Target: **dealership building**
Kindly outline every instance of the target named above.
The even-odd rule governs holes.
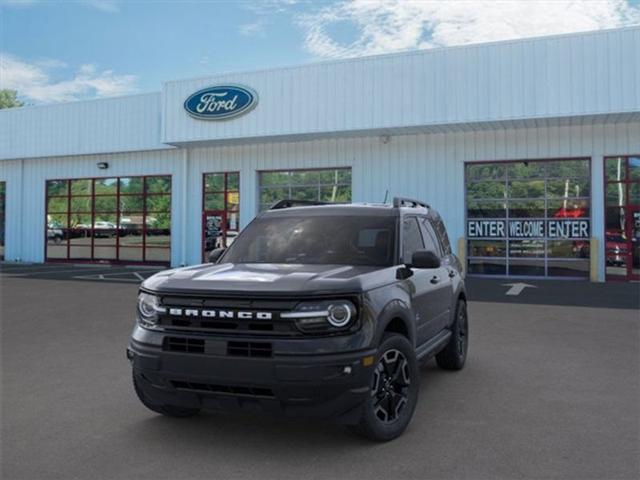
[[[187,265],[200,263],[209,249],[227,244],[261,211],[283,198],[340,202],[382,202],[398,195],[426,201],[441,213],[453,244],[471,275],[574,278],[596,281],[640,279],[640,27],[613,30],[400,53],[265,70],[214,75],[164,83],[160,92],[113,98],[0,110],[0,251],[5,261]]]

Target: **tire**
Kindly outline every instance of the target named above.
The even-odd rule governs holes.
[[[372,373],[370,394],[363,404],[361,417],[357,425],[351,428],[356,433],[372,440],[382,442],[389,441],[401,435],[408,425],[413,415],[418,399],[420,375],[414,349],[407,338],[398,334],[385,334],[376,354],[376,364]]]
[[[439,367],[446,370],[460,370],[464,367],[466,360],[468,348],[468,319],[466,302],[460,298],[457,305],[455,319],[451,328],[452,334],[449,342],[445,348],[436,355],[436,361]]]
[[[152,403],[144,393],[143,389],[140,386],[135,374],[133,374],[133,381],[134,389],[141,403],[147,408],[152,411],[166,416],[178,418],[185,418],[197,415],[201,409],[179,407],[170,405],[157,405]]]

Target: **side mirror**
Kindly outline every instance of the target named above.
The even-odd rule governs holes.
[[[208,259],[209,263],[216,263],[221,256],[224,252],[226,248],[217,248],[209,252]]]
[[[414,268],[433,269],[438,268],[442,265],[440,259],[433,251],[427,250],[418,250],[413,253],[412,258],[411,264],[406,266],[410,268]]]

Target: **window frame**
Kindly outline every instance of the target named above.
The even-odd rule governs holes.
[[[550,198],[547,191],[548,187],[548,182],[560,179],[565,177],[554,174],[549,174],[548,164],[563,162],[587,162],[588,168],[583,172],[566,177],[575,180],[587,180],[589,187],[589,196],[582,195],[570,198],[579,202],[588,201],[588,208],[585,208],[586,216],[581,216],[576,218],[588,220],[590,228],[589,236],[593,237],[593,184],[592,180],[593,158],[586,157],[560,157],[536,159],[527,158],[521,159],[470,161],[464,163],[464,206],[465,212],[464,223],[465,253],[467,269],[471,263],[480,261],[497,262],[504,261],[504,273],[497,274],[483,273],[470,273],[470,275],[498,277],[589,279],[589,273],[587,268],[586,275],[574,276],[549,275],[549,262],[558,262],[577,263],[584,262],[586,258],[570,257],[551,257],[548,253],[548,242],[556,240],[562,240],[549,238],[545,230],[545,236],[541,238],[544,244],[545,256],[533,258],[513,257],[510,252],[511,246],[511,241],[526,240],[521,238],[512,238],[507,234],[504,238],[468,237],[467,225],[469,220],[475,219],[482,220],[503,220],[508,227],[510,220],[541,220],[545,222],[554,218],[549,216],[549,204],[555,201],[562,201],[562,197]],[[505,205],[503,217],[489,216],[469,216],[469,204],[477,199],[468,199],[468,185],[485,182],[503,182],[505,186],[505,196],[501,199],[493,199],[497,205]],[[523,182],[539,180],[544,182],[544,195],[540,197],[509,197],[509,185],[513,180]],[[505,242],[505,256],[488,256],[470,255],[470,241],[486,241]],[[510,207],[513,201],[518,202],[544,202],[544,215],[532,217],[511,216]],[[544,260],[543,275],[527,275],[511,274],[510,269],[510,259],[519,263],[523,260],[531,260],[532,264],[540,259]],[[515,177],[509,175],[509,166],[523,163],[534,163],[544,166],[543,173],[531,176]],[[470,178],[469,168],[478,165],[490,165],[503,167],[500,177],[476,178]],[[588,243],[590,239],[574,240]],[[528,238],[536,242],[538,238]],[[492,199],[479,199],[488,201]]]
[[[623,155],[607,155],[603,156],[602,172],[603,172],[603,197],[604,247],[605,277],[605,281],[629,281],[640,280],[640,275],[633,274],[633,265],[627,265],[627,272],[623,275],[614,275],[607,272],[607,250],[606,246],[607,224],[607,212],[608,208],[620,208],[624,210],[625,216],[628,216],[629,212],[640,208],[640,201],[637,203],[631,203],[630,193],[631,185],[637,185],[640,190],[640,177],[631,179],[630,158],[640,158],[640,154],[625,154]],[[620,158],[624,159],[625,165],[625,175],[623,180],[610,180],[607,176],[607,160],[615,159]],[[608,205],[607,198],[608,185],[620,184],[624,185],[624,205]],[[626,242],[629,253],[628,255],[633,263],[632,242],[629,237]]]
[[[148,174],[144,175],[121,175],[96,177],[58,178],[45,179],[44,252],[45,262],[72,263],[100,263],[121,264],[170,265],[171,261],[172,213],[173,179],[171,174]],[[115,257],[102,257],[96,254],[96,230],[105,230],[95,228],[97,222],[110,221],[103,218],[108,215],[115,216],[115,228],[105,234],[113,233],[114,244],[101,245],[97,247],[115,248]],[[127,235],[121,235],[121,220],[132,213],[142,218],[140,233],[142,243],[138,246],[123,245],[120,240]],[[153,233],[165,231],[167,228],[151,227],[147,226],[147,218],[155,215],[164,214],[169,216],[169,236],[167,245],[148,244],[147,237],[154,237]],[[64,257],[50,257],[48,253],[49,241],[48,234],[49,230],[62,230],[62,239],[66,241],[66,253]],[[142,211],[122,212],[121,201],[123,197],[142,197]],[[147,181],[151,178],[161,178],[168,180],[169,192],[149,192]],[[96,211],[96,198],[116,197],[115,211]],[[121,192],[122,179],[142,179],[142,188],[140,192]],[[148,209],[146,200],[151,197],[165,197],[169,199],[168,210]],[[114,178],[116,182],[116,192],[96,193],[96,182]],[[71,219],[73,215],[88,216],[91,220],[89,228],[76,229],[72,227]],[[53,198],[67,199],[66,211],[61,212],[49,212],[49,200]],[[73,182],[90,181],[90,193],[73,194],[71,186]],[[89,199],[91,207],[86,211],[72,211],[72,202],[74,198]],[[66,221],[62,228],[49,228],[49,215],[66,215]],[[72,231],[85,231],[85,235],[90,232],[91,241],[87,244],[73,242]],[[54,182],[66,182],[65,194],[49,195],[49,185]],[[168,260],[148,260],[147,255],[158,250],[168,250]],[[89,249],[90,253],[87,257],[72,258],[72,247]],[[134,250],[141,253],[140,260],[123,260],[121,253]]]

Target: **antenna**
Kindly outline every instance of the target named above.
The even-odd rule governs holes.
[[[383,202],[383,204],[387,203],[387,200],[389,192],[387,188]]]

